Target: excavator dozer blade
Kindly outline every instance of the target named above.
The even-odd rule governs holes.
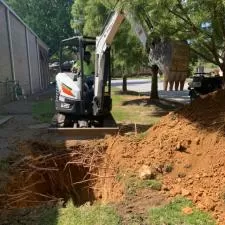
[[[51,132],[56,133],[63,136],[73,136],[86,137],[84,136],[93,137],[102,137],[106,135],[113,135],[117,134],[119,130],[118,127],[96,127],[92,128],[49,128],[48,131]]]
[[[50,127],[48,128],[48,132],[55,133],[59,134],[60,136],[79,137],[103,137],[106,135],[115,135],[119,132],[119,128],[118,128],[116,123],[114,119],[111,114],[104,118],[103,125],[102,127],[93,127],[81,128],[63,127]]]

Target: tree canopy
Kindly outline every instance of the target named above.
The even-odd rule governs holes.
[[[17,0],[8,0],[6,1],[15,11],[37,34],[50,48],[50,52],[54,53],[58,50],[59,44],[62,39],[67,38],[72,35],[73,35],[73,31],[70,25],[70,22],[72,18],[71,14],[72,0],[23,0],[22,2]]]
[[[73,19],[72,22],[72,27],[79,33],[85,35],[92,36],[96,36],[100,34],[104,26],[105,22],[113,9],[116,3],[102,0],[76,0],[73,5],[72,10]],[[121,26],[120,30],[116,36],[112,46],[114,54],[114,61],[115,71],[121,75],[127,74],[133,72],[139,68],[145,62],[147,58],[139,42],[136,37],[132,33],[129,23],[125,22]]]
[[[41,0],[23,0],[22,2],[17,0],[5,0],[31,28],[49,45],[53,52],[57,51],[60,40],[68,37],[74,34],[73,29],[78,33],[93,36],[100,34],[102,28],[110,11],[115,7],[124,9],[133,14],[143,23],[148,33],[150,41],[157,37],[188,41],[192,51],[195,55],[218,66],[225,72],[225,0],[219,0],[134,0],[130,1],[120,0]],[[115,40],[113,47],[115,50],[115,64],[117,68],[123,68],[124,71],[140,67],[145,57],[139,42],[133,35],[129,24],[125,22],[121,27],[120,31]]]
[[[199,57],[220,67],[224,72],[225,70],[225,16],[225,2],[221,0],[153,0],[149,1],[145,0],[135,0],[131,2],[120,1],[120,7],[133,11],[146,25],[149,30],[149,39],[152,39],[156,37],[167,38],[178,40],[187,40],[193,53]]]

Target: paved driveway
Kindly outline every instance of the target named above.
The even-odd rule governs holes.
[[[159,95],[161,98],[170,99],[168,100],[177,101],[186,104],[190,102],[190,99],[188,94],[189,92],[187,88],[188,88],[188,86],[187,81],[185,84],[184,91],[164,91],[163,88],[163,81],[158,81],[158,85]],[[128,85],[127,86],[128,90],[133,91],[134,91],[148,95],[150,94],[151,84],[151,79],[128,79],[127,83]],[[112,86],[115,87],[122,88],[122,80],[112,80]]]

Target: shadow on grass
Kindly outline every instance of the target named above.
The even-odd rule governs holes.
[[[139,96],[145,96],[148,94],[144,93],[141,93],[134,91],[127,90],[127,91],[116,90],[115,93],[115,94],[120,95],[124,95]]]
[[[1,219],[0,224],[3,225],[11,225],[15,224],[15,225],[19,224],[30,225],[57,225],[58,223],[58,208],[59,207],[48,204],[49,205],[45,205],[37,207],[28,208],[16,209],[5,211],[1,210],[0,215]]]
[[[167,110],[176,109],[183,106],[183,104],[170,101],[171,100],[160,99],[152,100],[154,99],[146,98],[143,98],[139,99],[135,99],[127,101],[125,101],[121,104],[124,106],[131,105],[139,105],[148,107],[149,106],[156,106],[162,109]]]
[[[169,112],[174,111],[184,106],[183,105],[183,104],[178,103],[169,101],[164,99],[152,100],[148,98],[143,98],[139,99],[135,99],[122,102],[122,106],[128,106],[130,105],[148,107],[153,107],[153,109],[150,113],[151,116],[160,117],[168,114]]]

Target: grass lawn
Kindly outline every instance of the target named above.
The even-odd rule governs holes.
[[[149,214],[148,222],[152,225],[182,225],[180,224],[187,225],[214,225],[216,224],[214,220],[208,214],[197,209],[196,209],[191,201],[184,198],[177,198],[169,204],[162,207],[150,209]],[[187,208],[191,208],[192,212],[190,214],[186,214],[182,212],[182,209]]]
[[[131,123],[143,124],[152,125],[159,121],[160,117],[152,114],[158,111],[156,110],[161,110],[161,109],[153,104],[147,104],[147,99],[148,97],[139,96],[138,94],[134,95],[135,94],[125,94],[121,95],[118,90],[114,88],[112,91],[112,100],[113,104],[112,109],[112,114],[114,118],[117,122],[126,123]]]
[[[41,122],[46,123],[50,123],[55,111],[55,102],[50,100],[51,99],[44,99],[46,100],[41,100],[34,103],[33,102],[32,109],[32,113],[33,117]]]
[[[42,213],[38,224],[43,225],[98,225],[121,225],[121,220],[116,211],[112,206],[106,205],[100,205],[98,204],[91,206],[87,204],[80,207],[74,207],[74,206],[71,200],[66,206],[67,207],[57,209],[55,208],[50,208],[43,213]]]
[[[126,193],[126,194],[131,195],[135,194],[137,190],[139,190],[144,188],[153,189],[151,190],[156,190],[160,191],[162,186],[162,184],[160,180],[153,179],[143,180],[139,179],[138,177],[132,176],[125,181]]]

